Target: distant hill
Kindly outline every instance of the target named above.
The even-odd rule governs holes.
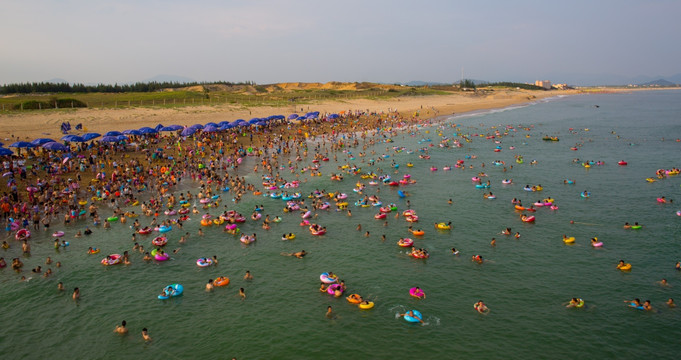
[[[402,85],[418,87],[421,86],[434,86],[447,85],[451,85],[439,82],[418,81],[411,81],[406,83],[402,83]]]
[[[48,80],[47,80],[44,82],[51,83],[59,84],[64,83],[70,83],[66,80],[61,78],[53,78]]]
[[[667,80],[663,79],[659,79],[651,81],[644,83],[638,84],[638,86],[648,86],[665,87],[669,87],[676,86],[676,84]]]
[[[167,82],[188,83],[195,83],[196,80],[186,77],[176,75],[164,74],[161,74],[145,79],[139,82],[145,83],[156,82]]]

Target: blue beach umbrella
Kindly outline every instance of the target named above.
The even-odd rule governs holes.
[[[87,133],[80,136],[86,141],[88,141],[96,138],[101,136],[101,134],[97,133]]]
[[[120,141],[124,141],[128,140],[128,137],[125,135],[122,134],[115,137]]]
[[[108,143],[116,142],[120,141],[117,136],[105,136],[98,140],[101,142],[110,142]]]
[[[206,125],[203,130],[203,132],[217,132],[218,130],[218,128],[216,126],[212,125]]]
[[[33,145],[40,146],[47,143],[54,142],[55,142],[55,140],[47,138],[39,138],[32,141],[31,142]]]
[[[289,120],[298,118],[299,115],[295,113],[291,114],[288,117]]]
[[[139,132],[143,134],[154,134],[158,132],[156,129],[148,127],[143,127],[139,129]]]
[[[4,148],[0,148],[0,156],[6,156],[13,155],[13,153],[10,149]]]
[[[86,141],[81,137],[76,135],[70,134],[72,135],[67,135],[61,138],[62,141],[73,142],[82,142]]]
[[[205,127],[201,124],[195,124],[191,126],[189,127],[191,128],[198,129],[202,129]]]
[[[18,141],[8,146],[8,147],[25,148],[30,148],[35,147],[37,146],[29,142],[23,141]]]
[[[121,132],[117,131],[110,131],[106,133],[105,136],[117,136],[122,134]]]
[[[159,123],[158,125],[153,128],[157,131],[161,131],[159,130],[165,126]]]
[[[207,126],[211,125],[216,127],[216,129],[219,125],[213,122],[208,122],[210,123],[206,123],[205,126]]]
[[[43,148],[48,150],[55,151],[69,151],[68,147],[60,143],[56,142],[49,142],[42,145]]]
[[[189,128],[185,128],[181,133],[182,134],[180,135],[185,137],[193,135],[197,130],[198,132],[198,128],[191,127],[187,127]]]
[[[175,131],[183,129],[185,127],[178,125],[169,125],[171,126],[166,126],[158,130],[159,131],[163,131],[161,132],[168,131]]]
[[[330,119],[334,119],[339,117],[339,115],[334,113],[334,114],[329,115],[328,118]]]
[[[121,133],[123,134],[128,135],[142,135],[143,133],[139,130],[133,129],[129,129],[131,130],[125,130]]]

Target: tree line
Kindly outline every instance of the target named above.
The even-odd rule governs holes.
[[[178,88],[194,86],[213,85],[217,84],[230,86],[235,85],[255,85],[255,82],[245,82],[233,83],[224,81],[208,82],[157,82],[139,82],[132,84],[125,84],[121,85],[117,84],[103,84],[91,85],[62,83],[42,82],[11,83],[0,86],[0,94],[19,94],[42,93],[113,93],[138,92],[153,92],[169,88]]]

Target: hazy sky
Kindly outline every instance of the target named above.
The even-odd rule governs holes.
[[[129,0],[2,0],[0,20],[0,83],[43,81],[56,78],[85,83],[119,83],[139,81],[161,74],[184,76],[198,81],[313,82],[342,81],[405,82],[416,80],[447,82],[459,81],[463,66],[466,78],[486,80],[531,82],[537,79],[549,79],[555,82],[579,83],[590,76],[671,75],[681,73],[681,0],[574,0],[570,1],[548,0],[380,1],[230,0]]]

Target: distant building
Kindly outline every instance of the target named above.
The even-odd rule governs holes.
[[[535,86],[538,86],[548,90],[552,88],[551,81],[547,80],[539,80],[535,81]]]
[[[571,88],[565,83],[562,84],[554,84],[551,86],[555,89],[562,90],[566,90]]]

